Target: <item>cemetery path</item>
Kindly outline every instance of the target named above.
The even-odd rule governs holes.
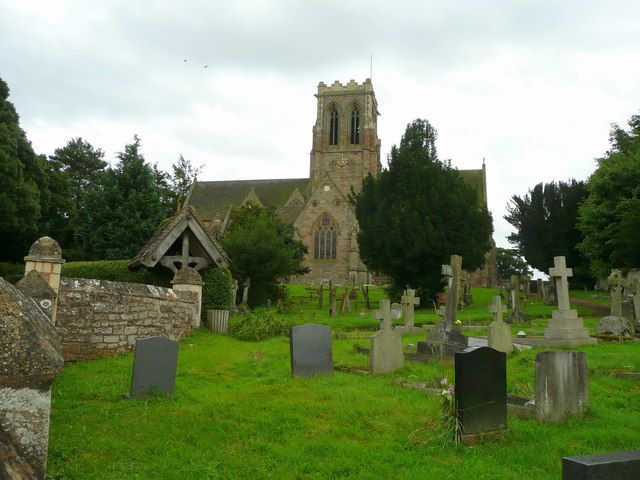
[[[594,316],[607,316],[610,311],[610,306],[606,304],[596,302],[578,298],[571,297],[570,300],[571,304],[590,308]]]

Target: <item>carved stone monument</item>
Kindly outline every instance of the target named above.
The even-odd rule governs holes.
[[[489,325],[488,346],[494,349],[508,354],[513,351],[513,340],[512,340],[510,327],[503,321],[502,314],[507,311],[507,307],[501,303],[501,296],[493,296],[493,302],[489,307],[489,309],[493,314],[494,321]]]
[[[558,310],[554,310],[548,328],[544,331],[545,345],[550,346],[572,346],[597,343],[597,339],[590,337],[588,330],[584,326],[582,318],[578,317],[576,310],[571,310],[569,299],[569,287],[568,278],[572,276],[572,269],[566,267],[565,256],[554,257],[554,267],[550,268],[549,273],[550,277],[555,280],[557,294]]]
[[[381,329],[371,338],[370,359],[370,368],[372,373],[388,373],[403,367],[404,363],[404,359],[401,334],[392,328],[391,322],[392,312],[389,299],[382,299],[379,303],[379,309],[373,312],[374,318],[381,320]]]

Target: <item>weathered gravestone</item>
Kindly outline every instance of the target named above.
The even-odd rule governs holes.
[[[468,345],[468,339],[460,332],[455,323],[459,292],[462,258],[457,255],[451,255],[451,265],[442,265],[442,272],[448,280],[449,288],[447,292],[447,300],[443,322],[439,323],[436,328],[430,331],[427,336],[427,348],[432,354],[440,356],[452,357],[457,352],[463,351]]]
[[[455,385],[456,415],[461,427],[463,437],[471,437],[478,434],[494,432],[506,429],[507,423],[506,354],[488,347],[475,347],[455,354]]]
[[[371,339],[370,358],[370,368],[372,373],[388,373],[403,367],[404,363],[404,358],[401,334],[397,331],[392,329],[391,320],[392,312],[389,299],[382,299],[379,303],[379,309],[373,312],[374,318],[378,319],[382,321],[381,328]]]
[[[493,314],[494,321],[489,325],[488,346],[494,349],[508,354],[513,351],[513,340],[512,340],[510,327],[503,321],[502,314],[507,311],[507,307],[501,303],[501,296],[493,296],[493,302],[489,307],[489,309]]]
[[[635,480],[640,479],[640,450],[634,450],[632,451],[626,451],[592,455],[565,457],[562,460],[563,480]]]
[[[152,393],[169,394],[173,392],[175,386],[178,354],[178,342],[162,337],[156,336],[143,339],[136,340],[131,388],[128,398],[134,398],[141,397]]]
[[[623,290],[626,284],[624,279],[620,270],[614,269],[608,277],[608,282],[610,290],[610,315],[604,317],[599,321],[597,329],[597,334],[602,336],[625,337],[631,337],[634,333],[634,327],[633,322],[628,315],[625,316],[623,310]]]
[[[565,256],[554,257],[554,267],[550,268],[549,274],[555,281],[557,293],[558,310],[552,311],[552,318],[544,332],[545,342],[546,345],[561,346],[572,346],[597,343],[597,339],[589,337],[588,329],[584,327],[583,320],[577,316],[577,310],[571,310],[569,299],[569,289],[568,278],[572,276],[572,269],[566,267]]]
[[[12,285],[0,277],[0,479],[45,479],[47,458],[51,401],[51,385],[63,366],[62,351],[56,330],[48,318],[31,298],[27,297]]]
[[[415,306],[420,304],[420,298],[415,296],[415,289],[406,289],[403,293],[401,300],[401,305],[402,305],[405,317],[405,328],[409,329],[414,328],[414,324],[415,320],[414,311]]]
[[[316,324],[305,324],[292,327],[290,338],[290,348],[291,370],[293,376],[310,376],[325,373],[331,374],[333,371],[331,329],[327,326]]]
[[[245,305],[249,304],[248,303],[248,298],[251,281],[249,277],[245,282],[243,288],[242,299],[242,303]]]
[[[588,372],[585,352],[548,351],[539,353],[536,358],[536,396],[535,400],[536,416],[539,420],[554,423],[562,423],[568,414],[581,415],[587,411],[588,405]]]

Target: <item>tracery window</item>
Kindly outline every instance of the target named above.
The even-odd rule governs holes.
[[[338,127],[339,121],[337,109],[333,107],[330,112],[329,138],[329,145],[338,145]]]
[[[337,232],[334,224],[330,216],[326,214],[323,215],[318,223],[314,237],[314,259],[335,259],[336,257]]]
[[[360,144],[360,117],[358,108],[354,107],[352,111],[351,120],[351,144]]]

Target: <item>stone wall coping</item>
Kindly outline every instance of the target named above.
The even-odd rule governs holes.
[[[61,279],[60,292],[64,293],[78,291],[84,291],[88,293],[95,293],[112,294],[122,293],[134,297],[161,298],[166,300],[179,302],[184,300],[179,296],[177,292],[170,288],[151,285],[125,282],[118,282],[106,280],[102,280],[79,278],[64,277]]]

